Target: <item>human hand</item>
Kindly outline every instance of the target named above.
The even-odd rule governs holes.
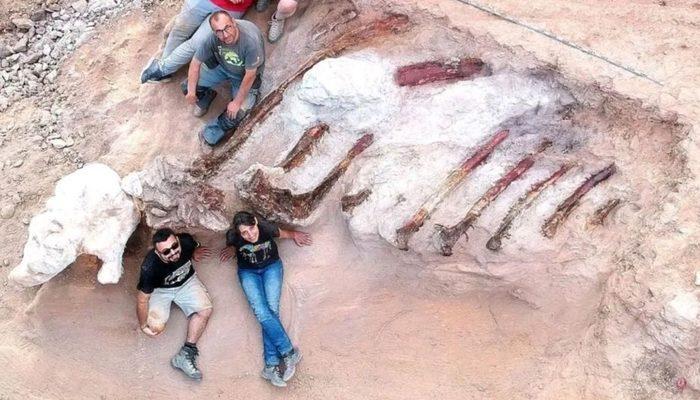
[[[220,253],[220,261],[223,262],[228,261],[233,256],[234,252],[234,248],[229,246],[223,248]]]
[[[195,105],[197,101],[197,97],[195,92],[191,92],[188,91],[187,95],[186,93],[186,100],[189,104],[194,105]]]
[[[163,331],[158,331],[154,330],[150,327],[147,325],[145,325],[141,327],[141,331],[150,337],[155,337],[161,333]]]
[[[194,250],[193,257],[192,257],[195,262],[199,262],[199,261],[208,257],[212,254],[212,252],[208,247],[200,246],[202,247],[198,247]]]
[[[312,244],[312,238],[310,234],[305,232],[298,231],[294,231],[293,235],[293,239],[295,243],[299,246],[307,246]]]
[[[236,116],[241,106],[236,101],[232,101],[228,103],[227,108],[227,115],[230,119],[234,119]]]

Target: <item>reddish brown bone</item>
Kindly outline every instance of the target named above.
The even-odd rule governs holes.
[[[278,87],[262,99],[234,132],[228,132],[221,145],[213,152],[194,161],[193,166],[189,171],[192,176],[199,177],[206,177],[217,171],[219,166],[233,155],[250,136],[254,127],[265,119],[277,104],[281,102],[284,92],[291,83],[295,81],[316,64],[325,58],[335,56],[349,47],[367,44],[370,40],[382,37],[392,33],[400,33],[406,31],[409,27],[409,20],[407,16],[399,14],[391,14],[343,33],[338,36],[322,49],[316,52],[287,79],[281,83]],[[233,140],[228,140],[233,134]]]
[[[524,158],[514,167],[503,176],[481,196],[481,197],[469,210],[465,216],[460,222],[451,227],[446,227],[440,224],[436,224],[438,246],[444,256],[450,256],[455,243],[464,234],[467,241],[468,239],[467,230],[472,227],[483,211],[490,204],[514,181],[520,178],[525,172],[531,168],[534,163],[534,155],[531,154]]]
[[[582,197],[589,191],[600,183],[606,180],[616,172],[616,167],[614,162],[587,179],[578,187],[574,193],[561,203],[553,214],[545,223],[542,228],[542,232],[547,238],[551,238],[555,235],[558,228],[568,217],[573,210],[578,206]]]
[[[366,189],[352,195],[346,195],[342,197],[341,202],[341,208],[343,212],[350,213],[356,207],[362,203],[371,195],[372,191],[370,189]]]
[[[294,220],[307,218],[318,205],[334,184],[347,169],[353,159],[367,148],[373,141],[373,134],[366,134],[357,141],[344,158],[327,176],[316,188],[309,192],[295,195],[290,190],[273,187],[262,171],[258,170],[253,176],[249,185],[249,193],[247,199],[255,209],[267,217],[277,217],[274,219],[290,222]]]
[[[469,79],[480,76],[486,76],[490,75],[490,69],[482,60],[474,58],[465,58],[455,62],[447,62],[429,61],[400,67],[395,74],[395,81],[400,86],[416,86],[438,81],[447,81]]]
[[[320,123],[306,130],[305,132],[283,162],[279,166],[286,172],[301,165],[313,148],[313,146],[329,129],[325,123]]]
[[[495,234],[490,238],[486,245],[487,248],[493,251],[501,249],[503,238],[507,237],[510,229],[515,218],[519,215],[533,203],[547,187],[553,184],[571,168],[571,165],[564,164],[559,169],[547,178],[533,185],[528,192],[517,201],[509,210],[507,214],[503,219]]]
[[[425,201],[418,211],[400,228],[396,232],[397,247],[402,250],[408,250],[408,242],[411,236],[420,229],[425,221],[446,196],[467,176],[482,163],[486,160],[495,148],[508,137],[509,133],[507,129],[498,132],[485,144],[481,147],[470,157],[466,159],[443,180],[435,194]]]
[[[610,200],[605,204],[595,211],[593,215],[589,219],[588,224],[594,226],[599,226],[604,225],[606,219],[610,212],[611,212],[621,203],[621,199],[617,198]]]

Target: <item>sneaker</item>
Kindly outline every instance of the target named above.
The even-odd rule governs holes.
[[[172,75],[163,75],[160,69],[159,60],[155,58],[151,58],[147,67],[142,70],[141,77],[141,83],[165,83],[171,80]]]
[[[285,365],[285,370],[282,378],[285,382],[292,378],[295,374],[296,366],[301,360],[302,356],[298,349],[294,348],[293,350],[289,352],[286,356],[283,357],[283,361]]]
[[[284,27],[285,19],[278,19],[275,17],[276,13],[274,13],[269,23],[270,26],[268,34],[268,39],[270,43],[274,43],[279,40],[282,36],[284,32]]]
[[[197,104],[194,105],[193,112],[194,117],[201,117],[205,115],[208,111],[209,107],[213,101],[217,94],[215,90],[208,90],[204,95],[202,99],[198,100]],[[201,103],[206,104],[206,106],[200,106]]]
[[[277,387],[286,387],[287,385],[283,379],[282,380],[282,375],[278,364],[273,366],[265,366],[261,373],[261,375],[264,379],[269,380],[271,384]]]
[[[178,353],[171,360],[171,364],[174,368],[182,370],[188,377],[198,380],[202,378],[202,374],[200,370],[196,367],[196,358],[199,350],[183,346]]]
[[[269,0],[257,0],[256,3],[255,7],[256,11],[261,12],[265,11],[267,8],[269,4]]]

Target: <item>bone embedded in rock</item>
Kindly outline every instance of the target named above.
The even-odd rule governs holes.
[[[516,217],[522,213],[526,209],[535,201],[546,188],[552,185],[572,167],[570,164],[563,165],[555,172],[547,178],[533,185],[525,195],[518,199],[516,203],[511,207],[506,215],[503,219],[495,234],[489,240],[485,246],[490,250],[495,251],[501,248],[503,239],[508,236],[508,233]]]
[[[372,191],[369,189],[365,189],[355,194],[350,194],[346,195],[341,198],[341,208],[343,212],[347,213],[351,213],[354,209],[356,207],[361,204],[371,195]]]
[[[475,58],[464,58],[455,62],[428,61],[401,67],[396,71],[395,78],[396,83],[400,86],[417,86],[433,82],[442,81],[448,81],[472,79],[477,77],[490,75],[490,69],[482,60]]]
[[[328,125],[324,123],[319,123],[306,130],[300,139],[286,157],[279,165],[286,172],[302,164],[312,150],[314,146],[329,129]]]
[[[249,202],[259,212],[268,218],[283,222],[290,223],[308,218],[328,192],[348,168],[352,160],[369,147],[373,142],[373,134],[365,134],[356,142],[346,155],[331,171],[316,188],[309,192],[298,194],[294,194],[288,189],[277,188],[272,185],[262,170],[256,171],[250,181],[241,188],[241,196]]]
[[[621,204],[621,199],[615,198],[608,201],[602,206],[595,211],[588,221],[589,226],[600,226],[604,225],[608,215],[619,205]]]
[[[437,190],[431,197],[427,199],[415,214],[400,228],[396,232],[396,244],[399,249],[404,250],[408,250],[408,242],[412,235],[420,229],[424,223],[449,193],[465,178],[474,170],[485,161],[497,146],[507,138],[509,134],[509,130],[501,130],[494,135],[489,141],[478,149],[476,153],[467,158],[443,180]]]
[[[487,207],[513,182],[518,179],[527,171],[531,168],[534,163],[534,155],[529,155],[524,158],[514,167],[503,176],[483,194],[481,198],[471,207],[463,219],[458,223],[450,228],[436,223],[435,228],[437,232],[437,245],[443,255],[448,256],[452,255],[452,249],[459,238],[464,234],[468,238],[466,234],[467,230],[472,227],[483,211]],[[542,146],[542,150],[547,147]]]
[[[188,171],[192,176],[205,178],[215,173],[222,164],[237,152],[240,147],[244,144],[252,133],[254,127],[264,121],[271,112],[282,100],[287,87],[319,62],[328,57],[336,56],[347,48],[365,45],[371,40],[381,38],[391,34],[399,34],[409,29],[410,25],[408,17],[401,14],[388,14],[383,17],[361,25],[360,27],[343,32],[333,39],[322,49],[312,54],[293,74],[267,95],[255,106],[251,112],[235,130],[227,132],[219,147],[213,152],[194,161],[192,166]]]
[[[10,279],[24,286],[38,285],[47,281],[71,264],[81,254],[91,254],[99,257],[103,264],[97,275],[98,281],[103,284],[117,283],[123,273],[122,256],[127,241],[138,224],[140,215],[131,199],[121,190],[119,175],[105,164],[91,163],[59,180],[54,193],[41,213],[33,217],[30,223],[22,261],[9,274]]]
[[[594,174],[583,182],[575,191],[575,192],[560,204],[555,212],[547,220],[542,227],[542,232],[545,237],[552,238],[556,233],[560,225],[567,219],[570,214],[579,204],[584,195],[597,185],[611,177],[617,171],[615,164],[613,163]]]

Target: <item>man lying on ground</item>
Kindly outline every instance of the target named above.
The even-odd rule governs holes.
[[[146,255],[141,268],[139,281],[137,287],[137,317],[142,331],[152,337],[159,335],[164,329],[170,314],[171,302],[177,304],[189,319],[186,341],[180,350],[171,360],[171,365],[181,370],[190,378],[201,379],[202,375],[196,364],[196,358],[198,354],[197,342],[204,330],[212,313],[212,305],[208,292],[195,273],[193,262],[211,255],[210,250],[199,245],[192,235],[186,233],[176,234],[170,229],[164,228],[155,232],[152,241],[154,247]]]

